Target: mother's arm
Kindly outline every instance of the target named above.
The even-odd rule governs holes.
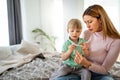
[[[120,39],[117,39],[113,41],[109,49],[109,50],[105,59],[101,65],[96,63],[93,63],[92,61],[90,68],[89,66],[89,70],[90,70],[94,72],[103,74],[108,72],[108,71],[113,65],[117,59],[118,56],[120,51]]]
[[[104,74],[108,72],[108,70],[112,67],[116,60],[119,54],[120,50],[120,39],[117,39],[113,41],[110,47],[106,57],[102,64],[98,64],[94,62],[91,62],[84,58],[85,57],[79,56],[77,56],[81,54],[76,54],[75,58],[75,62],[78,64],[80,64],[86,67],[87,64],[88,68],[88,69],[96,73]],[[91,65],[88,64],[89,62],[90,64]],[[85,61],[83,60],[85,59]]]

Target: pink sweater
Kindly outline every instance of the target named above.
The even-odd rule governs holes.
[[[110,68],[112,67],[116,60],[119,54],[120,50],[120,39],[105,38],[107,39],[105,40],[103,40],[102,33],[103,32],[95,32],[95,33],[91,35],[88,41],[90,45],[89,47],[90,53],[90,57],[89,55],[88,60],[92,62],[92,64],[89,68],[89,70],[90,70],[97,73],[103,74],[107,73]]]

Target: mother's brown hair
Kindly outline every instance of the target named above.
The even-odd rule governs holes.
[[[96,4],[94,5],[89,6],[85,11],[84,10],[83,17],[86,15],[88,15],[96,18],[101,20],[101,25],[103,33],[103,38],[109,37],[113,38],[117,38],[120,39],[120,34],[119,33],[115,28],[112,22],[108,16],[106,12],[102,6]]]

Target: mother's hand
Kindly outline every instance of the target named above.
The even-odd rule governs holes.
[[[74,60],[77,64],[82,65],[87,68],[90,66],[91,66],[91,62],[89,62],[86,58],[81,55],[80,54],[77,50],[75,56]]]
[[[83,60],[82,54],[81,56],[80,54],[77,50],[75,56],[74,61],[78,64],[82,64]]]

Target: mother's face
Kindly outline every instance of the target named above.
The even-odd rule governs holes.
[[[92,33],[101,31],[102,30],[100,25],[101,23],[102,22],[98,19],[94,17],[88,15],[84,15],[83,19],[89,31],[93,32]]]

